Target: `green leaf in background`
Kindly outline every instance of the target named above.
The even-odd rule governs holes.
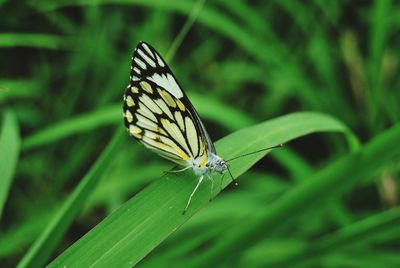
[[[114,104],[89,113],[84,114],[69,118],[63,121],[56,123],[41,130],[25,138],[22,143],[22,150],[28,150],[51,143],[70,136],[86,132],[104,126],[112,124],[116,125],[122,122],[121,109],[121,104]],[[204,118],[214,121],[230,130],[235,130],[249,125],[254,122],[250,117],[236,109],[220,102],[197,94],[190,94],[191,98],[197,109]]]
[[[18,123],[16,118],[13,112],[9,110],[5,110],[0,131],[0,220],[1,218],[2,212],[13,180],[17,165],[20,148],[20,137]]]
[[[43,231],[42,233],[19,263],[17,267],[40,267],[44,265],[69,226],[81,209],[88,196],[94,189],[102,175],[112,162],[122,140],[123,129],[119,127],[108,146],[104,149],[104,153],[100,155],[96,162],[82,179],[79,184],[53,218]]]
[[[182,216],[182,210],[190,192],[196,182],[196,177],[189,171],[179,174],[166,174],[137,195],[112,214],[50,264],[49,267],[131,267],[137,263],[153,249],[191,217],[197,210],[206,205],[210,197],[209,186],[205,182],[196,195],[187,213]],[[331,117],[316,113],[298,113],[285,116],[240,130],[224,138],[216,143],[217,150],[221,156],[226,159],[262,148],[286,142],[310,133],[327,131],[347,133],[347,129],[343,124]],[[267,153],[261,153],[246,157],[231,163],[231,171],[237,178]],[[227,186],[230,180],[225,179],[223,187]]]
[[[1,104],[10,99],[24,99],[34,98],[36,94],[36,90],[37,86],[34,81],[15,80],[15,81],[0,80],[0,104]]]
[[[51,49],[71,49],[70,45],[74,43],[67,38],[60,36],[38,33],[34,34],[30,33],[0,33],[0,47],[31,47]]]
[[[1,235],[0,240],[0,258],[6,258],[13,253],[18,251],[27,246],[35,240],[46,225],[51,219],[51,217],[55,214],[56,208],[59,208],[59,204],[56,206],[48,208],[44,211],[35,211],[35,214],[25,221],[15,225],[9,230]]]
[[[120,105],[111,105],[113,106],[105,107],[96,111],[74,117],[71,117],[64,121],[59,122],[53,125],[43,129],[29,136],[23,140],[22,147],[23,150],[28,150],[54,142],[67,137],[71,135],[76,134],[83,133],[94,129],[103,126],[111,124],[117,124],[119,119],[121,119],[121,109]]]

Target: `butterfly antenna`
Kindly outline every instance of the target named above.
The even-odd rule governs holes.
[[[229,168],[229,166],[227,166],[227,169],[232,179],[232,183],[233,182],[235,186],[238,186],[238,184],[234,177],[233,176]]]
[[[221,192],[222,190],[224,177],[226,173],[224,173],[221,178],[220,189]]]
[[[284,147],[283,146],[283,144],[278,144],[280,145],[277,145],[270,147],[262,149],[248,153],[234,157],[228,160],[225,161],[228,162],[242,157],[247,156],[261,152],[262,152],[273,149],[278,148]]]

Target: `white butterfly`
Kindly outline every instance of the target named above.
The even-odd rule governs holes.
[[[130,83],[125,92],[123,109],[125,125],[129,133],[140,142],[163,157],[184,166],[179,172],[190,168],[199,176],[199,181],[190,195],[184,211],[188,208],[192,198],[205,176],[211,180],[213,188],[214,183],[211,174],[216,172],[223,174],[228,168],[227,162],[217,155],[215,147],[208,134],[196,111],[165,62],[153,47],[144,42],[140,42],[135,50],[132,60]]]

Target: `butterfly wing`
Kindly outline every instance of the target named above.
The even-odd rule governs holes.
[[[146,79],[151,81],[164,88],[168,92],[183,103],[190,111],[194,118],[195,124],[204,140],[205,140],[208,151],[215,153],[215,147],[206,130],[197,112],[184,92],[179,85],[179,84],[169,67],[155,49],[145,42],[140,42],[136,48],[132,60],[131,81],[138,81]]]
[[[130,84],[126,90],[124,96],[124,110],[125,124],[130,134],[146,146],[166,158],[182,165],[186,165],[195,158],[203,167],[207,161],[209,152],[215,152],[215,148],[206,131],[197,113],[178,83],[169,68],[159,54],[148,44],[141,42],[137,47],[132,58],[131,77]]]

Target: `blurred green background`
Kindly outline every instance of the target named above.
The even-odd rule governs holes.
[[[41,267],[50,262],[122,204],[157,179],[173,165],[147,150],[124,134],[123,141],[117,141],[115,131],[122,126],[122,94],[129,80],[132,51],[140,40],[145,40],[167,58],[171,68],[201,116],[211,136],[215,141],[234,131],[292,112],[313,111],[329,115],[348,126],[347,140],[340,134],[328,133],[312,134],[290,142],[261,160],[239,179],[240,187],[230,187],[153,250],[149,248],[146,258],[136,260],[139,267],[254,267],[400,267],[399,160],[399,153],[383,151],[384,138],[378,138],[396,128],[400,115],[399,55],[400,51],[400,2],[387,0],[363,1],[256,1],[234,0],[196,1],[174,0],[28,1],[24,2],[2,0],[0,8],[0,267]],[[364,173],[340,173],[348,185],[331,185],[332,192],[344,188],[339,194],[313,191],[312,208],[297,211],[274,225],[273,231],[258,234],[258,239],[245,239],[246,248],[233,247],[232,237],[244,237],[248,226],[264,225],[257,212],[266,211],[288,193],[302,189],[302,185],[319,174],[334,176],[333,166],[343,159],[351,167],[356,151],[378,150],[367,164],[356,168]],[[89,177],[99,181],[74,196],[80,182]],[[282,203],[276,213],[284,213],[286,206]],[[221,248],[233,250],[222,253]],[[206,258],[214,252],[214,258]]]

